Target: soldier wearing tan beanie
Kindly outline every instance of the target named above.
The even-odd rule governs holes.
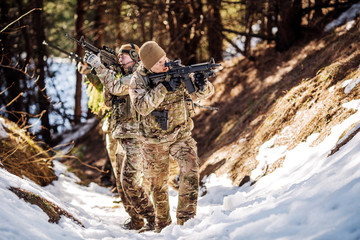
[[[141,47],[139,51],[140,55],[140,58],[143,63],[143,64],[147,70],[151,70],[151,69],[162,57],[166,55],[165,51],[155,42],[153,41],[147,41],[149,42],[145,42]]]
[[[190,96],[181,78],[177,76],[172,76],[162,82],[158,83],[151,82],[147,76],[150,74],[167,72],[168,68],[166,65],[167,60],[165,51],[154,41],[148,41],[141,46],[139,53],[142,63],[133,75],[131,80],[129,92],[132,104],[139,115],[140,122],[139,129],[139,137],[142,142],[142,147],[141,152],[144,158],[144,177],[150,185],[155,211],[155,232],[161,232],[164,228],[172,223],[170,214],[169,195],[168,191],[170,158],[177,162],[180,169],[179,176],[179,188],[177,212],[176,216],[177,220],[177,224],[182,225],[187,221],[195,216],[197,206],[199,183],[199,159],[197,155],[197,150],[196,141],[192,138],[191,133],[194,126],[192,119],[194,112],[192,100],[204,99],[210,96],[214,93],[214,87],[209,81],[202,79],[204,86]]]

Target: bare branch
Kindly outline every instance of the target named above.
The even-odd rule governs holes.
[[[187,32],[192,26],[192,25],[198,21],[198,19],[193,19],[181,33],[170,43],[168,47],[167,47],[165,52],[169,52],[169,51],[173,46],[176,43],[180,40],[183,35],[187,33]]]
[[[25,16],[32,12],[36,10],[42,10],[42,8],[35,8],[22,15],[18,18],[12,22],[10,23],[4,28],[0,31],[1,32],[5,31],[7,28],[13,24],[18,21]]]
[[[0,91],[0,95],[1,95],[14,85],[14,81],[12,84],[1,92]]]
[[[22,73],[28,77],[32,79],[35,78],[35,72],[32,73],[32,75],[29,74],[27,69],[24,70],[21,68],[16,67],[19,65],[18,62],[14,65],[16,66],[6,65],[2,64],[2,61],[0,61],[0,67],[2,67],[12,69],[16,71],[18,71]],[[36,82],[39,77],[40,76],[37,76],[35,82]],[[28,66],[27,64],[26,69]]]
[[[226,32],[233,33],[244,36],[249,37],[255,37],[260,38],[265,40],[269,40],[270,41],[275,39],[272,37],[266,36],[266,35],[250,33],[237,31],[235,30],[223,28],[222,31]]]
[[[18,93],[18,96],[17,96],[11,101],[0,109],[1,112],[4,108],[5,108],[9,106],[20,97],[24,94],[23,93],[22,91],[19,95]]]
[[[232,45],[237,51],[238,52],[242,54],[244,56],[246,56],[245,52],[238,47],[235,43],[226,36],[223,34],[224,39]]]

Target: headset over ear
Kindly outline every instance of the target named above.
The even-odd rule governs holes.
[[[140,61],[139,60],[139,57],[134,45],[135,44],[130,43],[131,47],[131,49],[127,50],[123,50],[120,52],[129,54],[130,57],[136,62]]]

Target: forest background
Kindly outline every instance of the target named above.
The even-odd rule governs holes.
[[[67,51],[74,52],[80,56],[84,56],[84,50],[64,36],[66,32],[78,39],[82,36],[88,41],[99,48],[107,46],[116,50],[122,44],[130,42],[140,45],[149,40],[157,41],[165,50],[170,58],[181,59],[184,65],[207,61],[212,57],[218,62],[225,58],[241,54],[252,61],[252,52],[251,43],[254,38],[259,39],[269,46],[280,52],[287,50],[300,38],[317,34],[328,23],[328,19],[333,19],[339,8],[346,8],[358,1],[352,0],[237,0],[230,1],[214,0],[157,0],[153,1],[131,0],[109,0],[105,1],[81,0],[31,0],[5,0],[0,3],[1,10],[0,41],[1,50],[0,71],[0,114],[22,126],[28,126],[31,119],[41,119],[41,130],[33,134],[46,144],[51,145],[53,136],[58,133],[61,126],[51,123],[48,114],[55,112],[75,126],[93,115],[90,110],[81,108],[81,88],[83,84],[81,75],[77,72],[74,97],[75,105],[74,111],[71,115],[53,106],[60,103],[49,100],[45,82],[57,73],[51,71],[52,56],[67,57],[57,51],[46,47],[41,43],[45,40]]]

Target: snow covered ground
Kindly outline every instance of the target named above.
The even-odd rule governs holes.
[[[340,25],[345,24],[347,28],[351,28],[352,26],[355,22],[355,20],[353,20],[360,12],[360,3],[355,3],[357,4],[353,4],[348,10],[344,12],[335,20],[326,25],[324,29],[325,32],[329,31]]]
[[[87,187],[76,184],[78,180],[72,173],[66,172],[66,167],[59,162],[55,162],[55,169],[59,179],[49,186],[40,187],[29,180],[17,177],[0,168],[0,239],[132,239],[252,239],[360,239],[360,144],[360,133],[331,156],[327,155],[334,148],[344,130],[358,122],[360,118],[359,110],[341,124],[333,128],[331,134],[322,143],[315,147],[309,147],[317,135],[310,136],[307,141],[290,151],[284,151],[284,148],[273,148],[271,143],[265,143],[258,156],[259,168],[271,160],[271,156],[286,156],[283,166],[269,175],[262,178],[254,185],[247,184],[239,188],[231,185],[231,181],[225,176],[217,177],[212,175],[206,179],[207,194],[199,199],[197,216],[181,226],[175,225],[176,217],[177,193],[169,188],[173,223],[159,234],[148,232],[139,234],[135,231],[124,230],[120,226],[128,217],[121,204],[114,202],[120,199],[111,194],[110,190],[92,183]],[[22,188],[39,195],[53,202],[67,211],[84,224],[85,229],[68,218],[62,217],[58,225],[49,223],[47,215],[38,207],[25,202],[8,190],[9,186]],[[343,105],[348,108],[360,109],[360,100],[355,100]],[[354,131],[360,126],[355,126]]]

